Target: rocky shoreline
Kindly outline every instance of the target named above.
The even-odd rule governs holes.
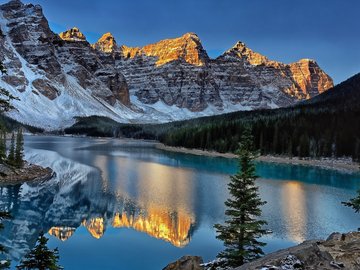
[[[257,161],[263,162],[274,163],[287,164],[309,166],[313,166],[328,169],[336,170],[341,172],[350,173],[360,173],[360,164],[353,161],[345,158],[341,159],[335,159],[327,158],[315,159],[307,158],[301,159],[297,157],[273,156],[267,155],[265,156],[261,156],[257,158]],[[209,151],[196,149],[190,149],[182,147],[174,147],[165,145],[161,143],[159,143],[154,146],[158,149],[166,151],[188,154],[213,157],[237,158],[237,155],[230,153],[221,153],[213,151]]]
[[[38,165],[26,163],[22,168],[18,169],[2,164],[0,164],[0,185],[16,185],[21,184],[27,182],[40,182],[50,180],[55,174],[51,168],[44,168]]]
[[[265,270],[278,269],[316,269],[320,270],[331,269],[340,269],[353,270],[360,269],[360,232],[351,232],[346,234],[334,233],[329,236],[327,240],[313,240],[307,241],[297,246],[286,249],[267,255],[260,259],[237,268],[235,270],[250,270],[261,269]]]
[[[311,269],[324,270],[338,269],[351,270],[356,270],[360,269],[360,232],[350,232],[345,234],[339,233],[333,233],[325,240],[310,240],[296,246],[274,252],[252,262],[243,265],[231,270],[279,270],[283,269],[290,270]],[[189,270],[193,269],[200,270],[226,270],[217,266],[218,261],[203,264],[201,257],[195,256],[185,256],[178,260],[168,265],[162,270]]]

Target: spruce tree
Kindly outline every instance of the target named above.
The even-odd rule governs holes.
[[[58,253],[59,253],[57,248],[53,250],[48,249],[47,245],[48,239],[41,232],[38,238],[36,246],[28,253],[17,267],[17,269],[32,269],[45,270],[50,269],[48,270],[53,270],[64,269],[58,265],[59,256]]]
[[[6,159],[6,133],[1,127],[0,125],[0,164],[4,163],[4,162]]]
[[[0,113],[2,112],[6,112],[15,108],[11,105],[11,101],[14,100],[19,100],[18,98],[10,94],[10,92],[0,87]],[[3,74],[7,73],[6,72],[6,70],[1,61],[0,62],[0,72]]]
[[[22,131],[21,127],[18,131],[16,138],[15,158],[14,162],[16,167],[21,168],[23,165],[23,149],[24,141]]]
[[[0,71],[2,74],[6,73],[6,69],[2,62],[0,60]]]
[[[11,140],[9,153],[7,159],[7,163],[11,165],[15,165],[15,135],[13,132],[12,135]]]
[[[344,204],[346,206],[350,207],[354,209],[356,213],[359,213],[360,211],[360,190],[358,190],[358,196],[355,198],[351,199],[347,202],[342,202],[342,204]]]
[[[10,219],[11,217],[11,216],[8,212],[0,211],[0,229],[1,231],[4,227],[2,223],[2,221],[6,219]],[[0,269],[8,269],[10,266],[10,260],[0,260]],[[6,252],[6,248],[4,246],[0,245],[0,252],[1,254],[5,254]]]
[[[239,159],[239,171],[234,175],[230,177],[230,181],[228,187],[230,193],[230,197],[225,203],[227,208],[225,212],[227,218],[224,225],[220,224],[215,225],[217,232],[217,238],[224,242],[225,250],[219,253],[218,257],[223,260],[225,266],[236,267],[260,257],[263,254],[262,247],[267,244],[256,240],[267,232],[261,227],[266,224],[266,221],[256,219],[261,215],[261,206],[267,203],[260,199],[257,186],[254,184],[257,177],[255,173],[255,167],[254,160],[257,155],[253,148],[253,138],[248,128],[246,129],[241,137],[238,153]]]

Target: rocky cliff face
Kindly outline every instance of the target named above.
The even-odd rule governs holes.
[[[163,40],[157,43],[148,45],[142,48],[133,48],[125,46],[122,46],[123,55],[125,59],[132,58],[143,55],[151,58],[151,57],[155,58],[156,62],[156,66],[161,66],[167,63],[174,61],[184,61],[189,64],[197,66],[202,66],[206,64],[209,58],[206,52],[203,48],[199,38],[196,34],[192,33],[187,33],[181,37],[172,39]]]
[[[78,28],[74,28],[59,35],[54,34],[50,29],[47,21],[39,5],[24,4],[20,1],[15,0],[0,6],[1,26],[3,35],[0,40],[0,59],[7,68],[8,72],[0,81],[0,85],[21,99],[14,104],[18,111],[11,112],[10,116],[22,122],[51,129],[72,124],[74,116],[85,116],[91,114],[96,114],[116,118],[120,121],[126,121],[121,115],[124,106],[130,106],[129,92],[126,81],[122,74],[114,68],[114,59],[109,57],[105,58],[92,48]]]
[[[52,33],[39,5],[24,5],[20,0],[14,0],[0,6],[0,59],[8,69],[8,73],[1,77],[0,85],[22,100],[13,102],[18,111],[10,112],[10,116],[25,123],[52,129],[67,126],[73,123],[75,116],[102,115],[123,122],[162,122],[247,109],[274,108],[291,105],[299,100],[310,98],[330,88],[333,84],[331,78],[322,71],[315,61],[304,59],[290,65],[272,61],[248,48],[244,43],[239,42],[232,48],[216,59],[210,59],[196,34],[188,33],[178,38],[168,39],[142,47],[119,46],[114,37],[109,33],[104,34],[95,44],[90,45],[79,29],[75,27],[58,35]]]
[[[121,47],[123,57],[116,61],[117,68],[124,74],[129,85],[130,93],[136,97],[141,103],[150,104],[161,102],[166,105],[189,109],[191,111],[199,112],[204,110],[210,105],[217,105],[221,108],[221,100],[218,86],[213,77],[210,76],[207,66],[210,60],[202,46],[198,37],[192,33],[188,33],[179,38],[164,40],[157,43],[140,48],[131,48],[124,46]]]
[[[77,27],[74,27],[66,31],[59,34],[59,35],[62,40],[71,41],[82,41],[86,42],[86,37],[80,31]]]
[[[110,33],[106,33],[94,44],[91,46],[95,49],[99,51],[101,51],[105,53],[113,53],[118,51],[118,47],[115,40],[114,36]]]
[[[212,106],[220,111],[232,110],[235,106],[238,109],[273,108],[287,106],[293,104],[299,100],[310,98],[333,86],[331,78],[321,70],[315,61],[304,59],[289,65],[270,60],[258,53],[254,52],[241,42],[236,43],[235,46],[216,59],[210,59],[204,50],[198,37],[191,32],[179,38],[164,40],[157,43],[140,48],[121,47],[122,56],[117,62],[117,68],[123,72],[128,82],[130,93],[138,98],[140,102],[147,104],[153,104],[160,101],[169,106],[173,105],[195,112],[203,111]]]

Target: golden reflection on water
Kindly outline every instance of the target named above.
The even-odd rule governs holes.
[[[99,239],[104,235],[105,229],[104,219],[101,217],[96,217],[98,218],[93,218],[87,221],[85,219],[82,224],[82,225],[86,227],[90,233],[94,238]]]
[[[283,185],[282,192],[282,202],[281,202],[283,213],[284,218],[287,224],[286,228],[287,230],[287,236],[292,240],[299,243],[305,241],[306,237],[305,233],[306,233],[307,214],[307,210],[305,197],[305,193],[303,189],[303,184],[299,182],[287,182]]]
[[[182,212],[193,213],[193,203],[194,195],[193,197],[194,187],[193,189],[194,179],[193,172],[185,169],[169,167],[164,165],[153,163],[140,163],[139,167],[138,186],[137,192],[138,192],[137,202],[147,208],[160,206],[167,209],[170,212],[176,211],[177,212]]]
[[[148,216],[143,216],[141,215],[136,217],[132,216],[128,216],[124,213],[117,213],[114,218],[112,224],[114,228],[120,228],[122,227],[133,228],[138,231],[144,232],[153,237],[167,241],[178,247],[184,247],[189,243],[190,239],[190,231],[192,226],[194,222],[194,218],[183,213],[171,213],[165,212],[161,209],[148,209]]]
[[[54,236],[59,239],[59,240],[64,241],[68,240],[74,233],[76,229],[77,228],[69,227],[53,227],[47,232],[51,235]]]
[[[190,241],[190,232],[194,222],[194,217],[190,216],[185,213],[169,213],[160,208],[147,209],[148,213],[146,215],[142,214],[136,216],[127,214],[123,212],[122,214],[116,213],[112,220],[111,224],[113,228],[132,228],[138,231],[146,233],[153,237],[167,241],[178,247],[185,247]],[[99,239],[104,235],[106,226],[104,218],[100,217],[92,218],[88,220],[84,220],[82,224],[94,238]],[[53,227],[49,230],[49,234],[56,237],[62,241],[65,241],[71,237],[77,228],[63,227],[59,227]]]
[[[195,222],[195,215],[192,207],[194,198],[193,177],[193,173],[189,170],[171,167],[155,163],[141,161],[121,158],[111,159],[105,156],[97,156],[95,162],[96,166],[102,170],[102,187],[103,191],[114,189],[116,203],[118,206],[110,220],[105,220],[101,214],[95,218],[91,218],[82,221],[82,225],[86,227],[89,232],[94,238],[99,239],[104,235],[107,226],[111,226],[115,228],[132,228],[138,231],[146,233],[153,237],[167,241],[178,247],[183,247],[189,243],[191,230]],[[56,233],[59,231],[66,231],[65,227],[54,227],[48,233],[64,241],[70,237],[73,233]],[[134,202],[135,208],[135,212],[128,211],[124,205],[124,201],[130,201]],[[113,177],[112,182],[112,188],[108,182],[109,177]]]

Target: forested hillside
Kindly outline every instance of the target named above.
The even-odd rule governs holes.
[[[102,135],[152,139],[157,139],[168,145],[219,151],[220,152],[233,152],[237,150],[239,139],[245,126],[250,126],[255,140],[255,144],[262,154],[275,154],[304,157],[333,157],[350,156],[358,161],[360,157],[360,73],[311,100],[304,102],[293,107],[273,110],[264,110],[233,113],[159,125],[120,125],[102,119],[100,124],[95,118],[83,119],[73,127],[67,130],[68,133],[80,133]]]

